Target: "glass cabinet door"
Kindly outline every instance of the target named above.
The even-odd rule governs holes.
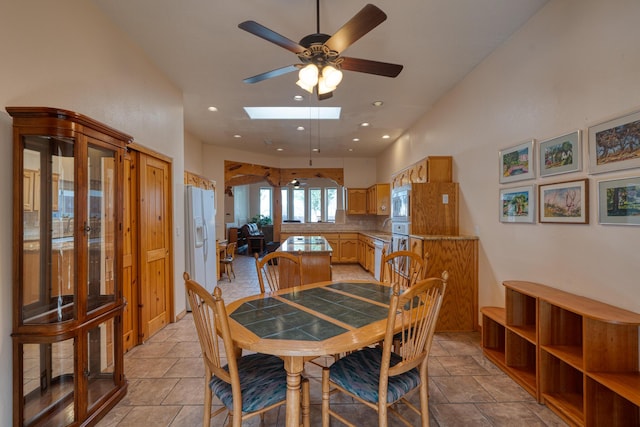
[[[72,424],[76,419],[74,400],[75,386],[75,340],[72,338],[58,342],[20,344],[22,357],[23,379],[24,425],[45,425],[53,427],[62,427]]]
[[[115,157],[115,152],[110,149],[90,145],[88,149],[88,181],[86,187],[89,191],[87,199],[88,223],[84,225],[88,236],[88,286],[87,313],[106,305],[115,301],[115,261],[116,255],[115,238],[116,234],[115,209],[115,178],[116,174]]]
[[[74,141],[70,138],[39,136],[24,136],[23,141],[23,263],[22,270],[23,278],[21,319],[23,324],[47,324],[76,319],[75,305],[77,285],[74,265],[75,260],[74,220],[75,216]]]
[[[116,330],[113,317],[104,322],[90,329],[87,334],[87,367],[85,370],[85,375],[87,380],[88,402],[88,410],[91,411],[96,404],[100,403],[102,399],[117,387],[115,369],[115,363],[116,359],[115,350],[115,334]]]

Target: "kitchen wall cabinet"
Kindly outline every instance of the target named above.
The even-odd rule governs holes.
[[[392,175],[391,180],[391,188],[395,188],[412,183],[439,182],[452,182],[452,156],[429,156]]]
[[[61,109],[37,107],[6,107],[13,119],[14,141],[13,161],[14,193],[13,346],[13,426],[37,425],[78,426],[94,424],[126,394],[127,384],[124,376],[122,318],[125,303],[122,292],[123,266],[123,153],[131,137],[82,115]],[[25,179],[25,171],[33,171],[32,183]],[[64,195],[59,195],[58,186],[64,187]],[[24,185],[33,185],[33,190],[26,189]]]
[[[458,209],[459,187],[458,183],[420,183],[412,185],[411,202],[411,234],[427,235],[450,235],[454,236],[459,234],[459,214]]]
[[[367,189],[367,214],[389,216],[390,212],[390,185],[385,183],[381,184],[375,184]]]
[[[521,281],[504,281],[506,307],[482,307],[482,343],[484,354],[539,401],[547,406],[571,425],[586,426],[635,426],[640,425],[640,367],[639,350],[640,314],[631,312],[593,300],[539,284]]]
[[[347,191],[347,208],[346,213],[349,215],[363,215],[367,213],[367,190],[362,188],[348,188]]]

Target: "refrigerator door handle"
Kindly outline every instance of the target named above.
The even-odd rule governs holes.
[[[196,248],[199,248],[203,246],[205,238],[204,233],[205,233],[204,228],[205,225],[201,217],[195,217],[194,220],[194,243]]]
[[[203,234],[204,254],[204,259],[207,260],[208,258],[208,228],[206,222],[204,222],[203,225]]]

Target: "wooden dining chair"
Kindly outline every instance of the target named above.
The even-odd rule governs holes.
[[[183,276],[201,348],[205,369],[205,388],[203,426],[210,426],[210,419],[225,411],[229,413],[229,426],[240,427],[245,420],[257,415],[264,416],[265,412],[285,404],[287,388],[287,376],[282,359],[275,356],[258,353],[241,356],[237,353],[231,336],[227,314],[220,288],[216,286],[213,295],[199,284],[191,279],[186,271]],[[309,427],[309,381],[304,377],[302,381],[301,412],[304,427]],[[223,403],[223,407],[212,413],[212,400],[213,394]],[[223,365],[225,358],[228,364]]]
[[[271,292],[284,288],[298,286],[304,283],[302,275],[301,260],[301,256],[286,252],[276,252],[278,251],[267,254],[261,259],[258,254],[254,254],[255,258],[256,268],[261,292],[265,293],[266,290],[265,281]]]
[[[232,242],[227,245],[225,252],[225,256],[218,262],[223,266],[225,275],[226,275],[229,281],[231,281],[231,277],[232,273],[234,279],[236,277],[234,272],[233,263],[235,256],[237,246],[237,242]]]
[[[388,412],[393,412],[407,427],[416,425],[400,414],[394,404],[401,401],[421,417],[421,427],[429,426],[428,395],[428,356],[431,346],[437,320],[448,278],[448,272],[444,271],[441,278],[430,278],[421,280],[403,291],[397,282],[394,286],[390,303],[383,346],[367,347],[349,354],[322,370],[322,427],[329,427],[331,416],[352,427],[356,426],[330,408],[330,397],[332,390],[342,392],[378,411],[379,426],[387,427]],[[419,389],[420,401],[420,409],[406,399],[408,394]],[[398,331],[403,339],[399,354],[392,352],[394,336]]]
[[[397,251],[386,254],[385,248],[383,248],[380,271],[380,281],[387,283],[399,283],[402,290],[411,286],[418,281],[424,279],[427,271],[427,262],[428,256],[422,257],[414,252],[410,251]]]

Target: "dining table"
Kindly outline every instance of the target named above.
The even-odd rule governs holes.
[[[338,280],[319,282],[246,297],[233,302],[227,306],[230,322],[231,335],[237,348],[278,356],[284,360],[284,367],[287,373],[286,414],[286,427],[298,427],[300,423],[300,398],[301,376],[306,362],[320,356],[333,355],[351,351],[379,342],[384,338],[392,289],[390,285],[373,280]]]

